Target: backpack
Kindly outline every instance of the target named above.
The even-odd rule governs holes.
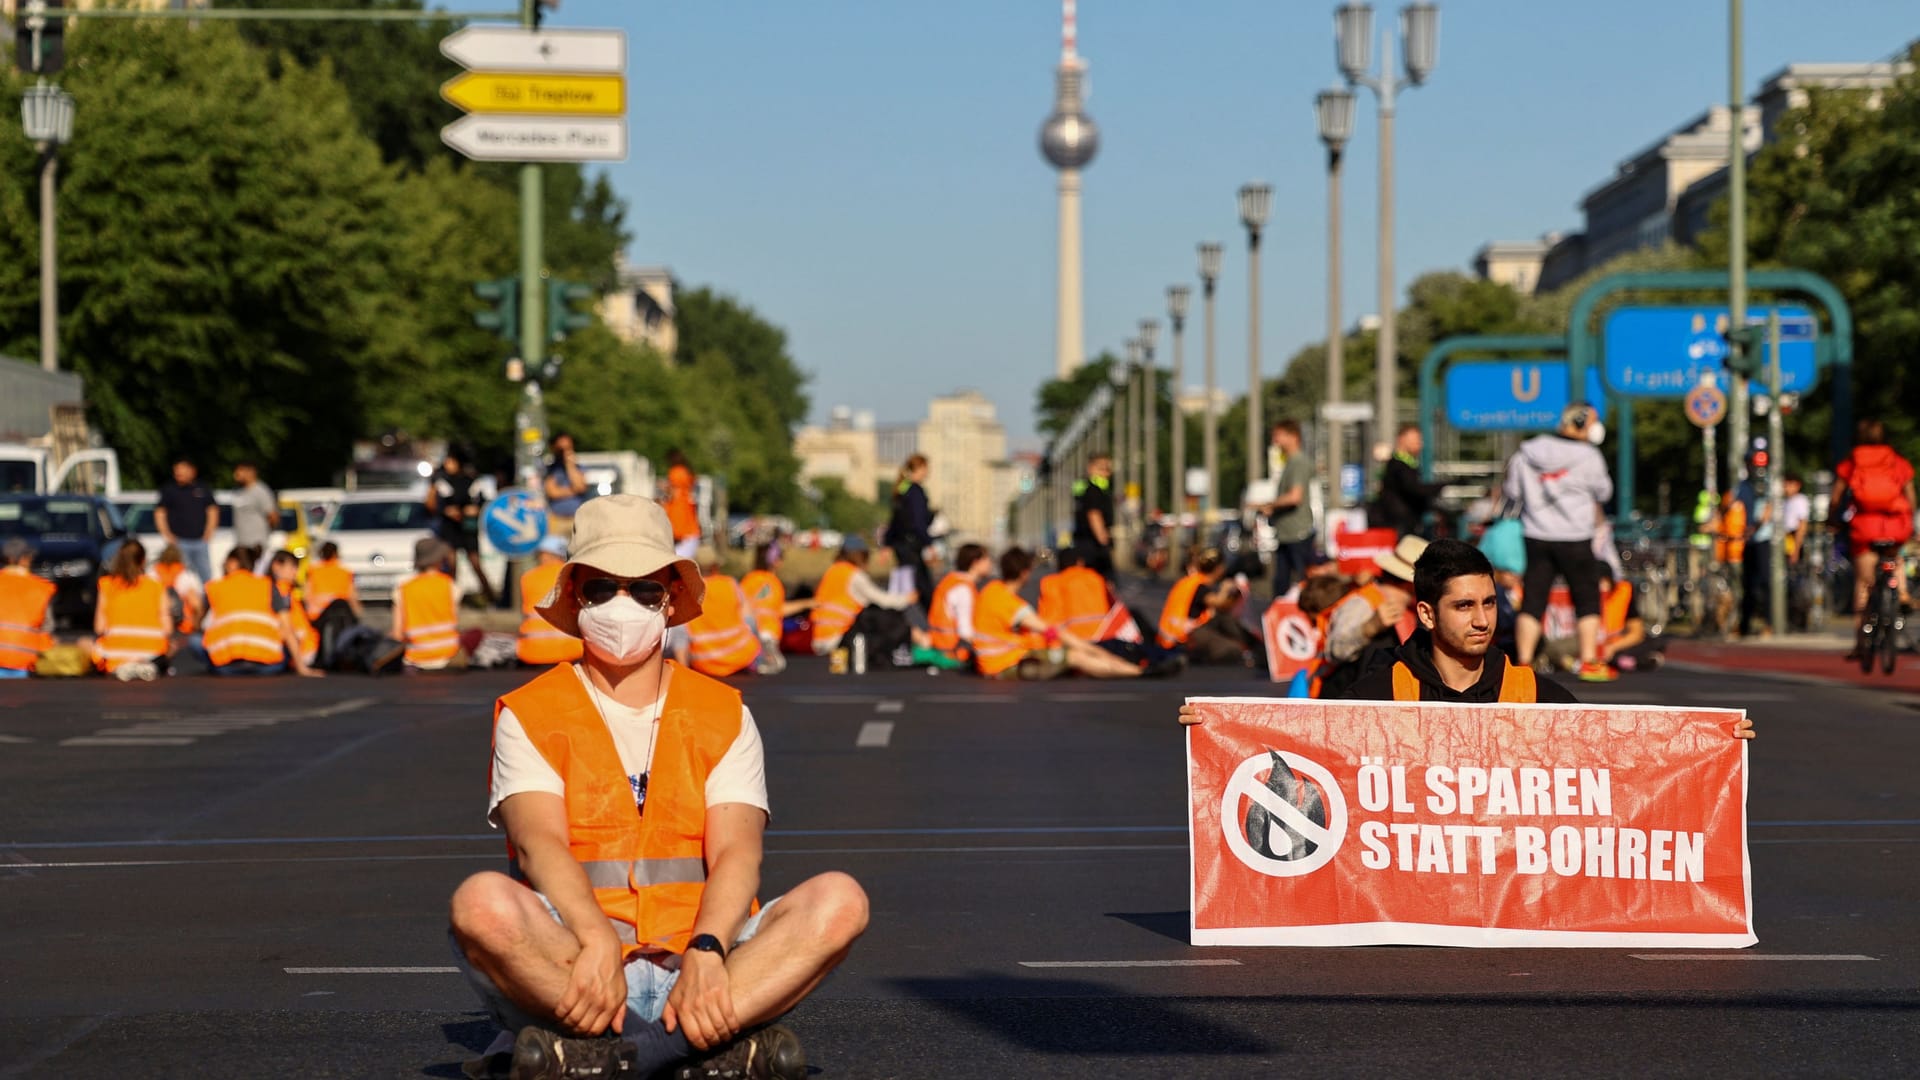
[[[1887,512],[1895,510],[1904,493],[1905,483],[1896,464],[1897,459],[1889,460],[1883,458],[1870,462],[1855,455],[1850,487],[1856,509],[1873,512]]]

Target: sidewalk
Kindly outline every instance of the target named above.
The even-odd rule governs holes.
[[[1717,670],[1754,673],[1798,680],[1816,680],[1920,695],[1920,655],[1901,654],[1894,675],[1863,674],[1857,662],[1844,660],[1854,644],[1850,626],[1834,631],[1741,641],[1708,641],[1673,635],[1665,638],[1669,661]]]

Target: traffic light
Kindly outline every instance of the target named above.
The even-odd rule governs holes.
[[[517,345],[519,338],[519,283],[517,277],[510,276],[481,282],[474,286],[475,295],[492,305],[490,309],[474,313],[475,324],[480,328],[493,331],[508,343]]]
[[[586,284],[554,278],[547,281],[547,316],[549,340],[558,343],[570,333],[593,325],[595,318],[594,314],[574,310],[573,305],[592,301],[595,296],[594,290]]]
[[[1764,326],[1749,325],[1727,330],[1723,335],[1729,346],[1725,366],[1734,374],[1750,378],[1757,378],[1761,371],[1761,359],[1764,354],[1766,331]]]

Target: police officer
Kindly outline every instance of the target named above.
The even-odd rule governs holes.
[[[1073,544],[1081,559],[1081,564],[1109,578],[1113,575],[1112,548],[1112,531],[1114,520],[1114,502],[1111,489],[1113,466],[1111,454],[1097,454],[1088,462],[1087,477],[1075,481],[1073,486],[1074,506]]]

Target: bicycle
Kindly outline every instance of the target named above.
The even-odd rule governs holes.
[[[1856,639],[1856,654],[1863,673],[1871,673],[1877,656],[1883,673],[1889,675],[1894,672],[1904,620],[1901,610],[1897,575],[1903,572],[1899,551],[1902,544],[1896,541],[1877,541],[1870,546],[1878,557],[1876,575]]]

